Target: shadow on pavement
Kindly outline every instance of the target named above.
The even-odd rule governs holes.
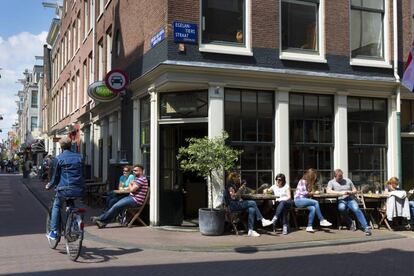
[[[199,276],[224,275],[235,275],[239,276],[248,275],[316,275],[321,276],[330,275],[412,275],[412,268],[413,252],[391,249],[386,249],[367,253],[348,253],[326,254],[311,255],[295,257],[275,258],[251,260],[212,262],[182,263],[133,266],[116,266],[100,268],[82,268],[48,271],[13,274],[8,275],[87,275],[181,275],[195,275]],[[113,253],[109,252],[103,254],[110,258]],[[100,254],[93,249],[93,254]]]
[[[140,252],[143,250],[139,249],[128,249],[117,247],[119,248],[97,248],[87,247],[83,246],[80,257],[77,261],[79,263],[102,263],[107,262],[113,259],[117,259],[117,256],[125,255]],[[60,250],[58,250],[59,254],[66,255],[66,251],[63,248]]]

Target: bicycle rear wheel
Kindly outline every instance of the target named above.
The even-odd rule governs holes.
[[[68,256],[70,260],[75,261],[77,260],[81,252],[84,232],[81,226],[83,220],[82,215],[74,213],[70,213],[67,219],[66,224],[65,231],[66,251]]]
[[[55,249],[60,241],[60,230],[58,229],[57,231],[58,235],[56,239],[55,240],[51,239],[48,236],[47,238],[49,246],[51,249]],[[50,231],[50,226],[51,214],[51,210],[49,209],[47,214],[46,223],[46,236]],[[60,223],[57,224],[60,225]]]

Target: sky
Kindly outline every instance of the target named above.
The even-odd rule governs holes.
[[[0,83],[0,115],[4,116],[0,124],[1,131],[0,136],[1,140],[7,138],[7,132],[11,130],[11,127],[17,120],[17,92],[24,87],[17,81],[23,77],[23,73],[26,68],[31,71],[34,65],[42,65],[41,61],[35,59],[35,56],[42,56],[43,52],[43,46],[46,42],[46,37],[52,20],[55,16],[55,10],[51,8],[44,8],[41,2],[47,2],[56,3],[56,0],[0,0]]]

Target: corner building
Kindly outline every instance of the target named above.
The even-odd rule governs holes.
[[[56,113],[70,114],[56,121],[52,128],[57,132],[72,121],[80,125],[80,147],[91,167],[91,175],[108,180],[120,161],[143,164],[151,185],[150,220],[152,225],[179,225],[186,219],[196,218],[198,208],[209,205],[205,180],[179,170],[176,154],[188,137],[217,136],[224,128],[230,135],[230,144],[244,151],[240,158],[241,175],[254,190],[264,183],[273,183],[274,176],[281,171],[293,188],[307,168],[317,168],[319,186],[326,185],[334,169],[339,168],[358,185],[382,185],[390,176],[402,176],[403,188],[412,188],[414,184],[412,165],[414,146],[414,95],[399,84],[412,39],[414,5],[412,0],[348,0],[344,1],[310,0],[189,0],[105,1],[93,1],[91,10],[95,12],[87,21],[91,29],[83,39],[79,50],[70,61],[76,65],[67,67],[71,75],[56,91],[66,93],[64,84],[75,77],[74,86],[79,103],[79,110],[73,113],[59,111],[60,99]],[[87,85],[102,78],[112,68],[122,69],[129,76],[130,82],[125,95],[110,103],[97,103],[85,96]],[[63,26],[74,26],[75,14],[79,15],[82,30],[87,29],[84,16],[88,1],[63,1],[70,9],[71,23],[61,25],[61,35]],[[216,197],[213,204],[218,204],[224,179],[213,179],[213,187]],[[77,71],[78,67],[80,83],[76,85]],[[73,87],[72,81],[66,87]]]

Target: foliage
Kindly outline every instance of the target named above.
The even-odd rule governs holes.
[[[194,172],[207,179],[209,176],[211,178],[213,171],[228,171],[234,168],[239,156],[242,152],[242,151],[234,149],[225,143],[226,140],[229,136],[224,130],[221,135],[217,137],[209,139],[208,137],[198,138],[190,138],[186,140],[189,144],[187,147],[181,147],[177,156],[177,158],[180,162],[180,167],[185,171],[189,171]],[[210,194],[211,202],[213,202],[213,194],[212,187],[210,187]]]

